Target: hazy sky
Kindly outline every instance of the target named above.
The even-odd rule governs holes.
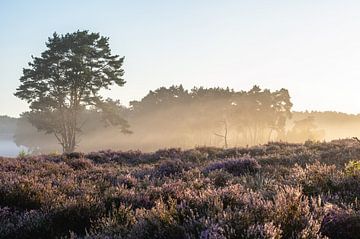
[[[19,84],[22,68],[26,67],[31,55],[38,56],[45,48],[45,42],[53,32],[64,33],[87,29],[110,37],[110,43],[113,53],[125,56],[125,79],[127,83],[123,88],[115,88],[104,95],[121,100],[125,105],[130,100],[142,98],[150,89],[182,83],[186,89],[195,86],[228,86],[237,90],[250,88],[255,84],[272,89],[285,88],[289,89],[294,105],[293,110],[330,110],[354,113],[360,113],[360,32],[360,1],[303,0],[299,1],[283,0],[260,1],[256,0],[238,1],[222,0],[175,0],[169,1],[145,0],[141,1],[79,0],[66,1],[16,0],[2,0],[0,4],[0,84],[1,88],[0,101],[0,113],[15,116],[28,109],[26,104],[12,95]]]

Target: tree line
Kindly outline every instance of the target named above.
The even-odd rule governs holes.
[[[15,95],[30,104],[30,110],[22,114],[15,138],[18,144],[28,144],[29,138],[33,138],[30,148],[40,147],[31,135],[38,134],[28,127],[33,126],[39,131],[53,136],[64,152],[71,152],[77,149],[82,139],[89,142],[89,138],[100,137],[104,147],[120,147],[126,145],[137,145],[143,148],[172,146],[191,147],[198,145],[215,145],[224,147],[264,143],[274,140],[287,139],[286,124],[291,117],[292,104],[287,89],[272,91],[255,86],[247,91],[238,91],[228,88],[213,88],[195,87],[188,91],[181,86],[162,87],[150,92],[139,101],[131,101],[129,107],[122,106],[118,100],[104,99],[99,92],[103,89],[108,89],[113,85],[122,86],[126,83],[123,78],[124,72],[123,67],[124,57],[112,54],[109,45],[109,38],[85,30],[63,35],[54,34],[46,44],[47,49],[38,57],[32,57],[29,67],[25,68]]]

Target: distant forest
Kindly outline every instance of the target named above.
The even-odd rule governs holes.
[[[181,86],[162,87],[150,92],[139,101],[131,101],[129,107],[122,106],[118,101],[108,101],[109,108],[100,112],[90,108],[86,109],[82,112],[83,124],[78,151],[93,151],[101,149],[112,149],[119,150],[140,149],[146,151],[151,151],[159,148],[174,147],[189,148],[199,146],[231,147],[261,144],[271,141],[303,142],[307,140],[320,141],[351,137],[360,135],[360,115],[354,115],[336,112],[293,112],[289,92],[285,89],[272,91],[254,86],[250,91],[237,91],[227,88],[194,88],[188,91]],[[13,134],[15,143],[27,147],[35,152],[50,152],[61,151],[61,147],[53,136],[39,131],[29,123],[25,113],[18,119],[4,116],[0,117],[0,134]],[[119,115],[128,121],[130,134],[121,134],[122,129],[114,126],[111,121],[111,115]],[[106,121],[102,120],[107,113]]]

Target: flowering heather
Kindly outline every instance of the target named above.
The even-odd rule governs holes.
[[[243,158],[232,159],[219,161],[212,163],[205,168],[204,171],[206,173],[216,170],[223,170],[228,172],[234,175],[235,176],[239,176],[246,173],[254,173],[258,172],[261,167],[257,161],[253,158],[247,157],[241,157]]]
[[[360,212],[357,212],[351,209],[346,210],[334,207],[332,207],[328,212],[323,219],[320,230],[325,236],[329,236],[331,238],[343,238],[354,239],[359,238],[360,226]]]
[[[355,164],[360,158],[360,144],[337,141],[328,143],[310,143],[302,144],[270,143],[266,145],[247,148],[222,149],[201,147],[189,150],[173,149],[160,150],[153,153],[143,153],[139,151],[104,151],[89,153],[74,153],[63,155],[45,155],[14,158],[0,158],[0,238],[121,238],[125,239],[152,238],[197,238],[201,239],[272,238],[360,238],[360,207],[358,201],[360,194],[360,175]]]

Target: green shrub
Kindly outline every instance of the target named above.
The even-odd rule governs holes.
[[[360,176],[360,161],[359,161],[352,160],[348,162],[345,166],[345,173],[350,176]]]
[[[27,157],[28,153],[23,149],[21,150],[20,150],[18,154],[18,158],[23,159]]]

